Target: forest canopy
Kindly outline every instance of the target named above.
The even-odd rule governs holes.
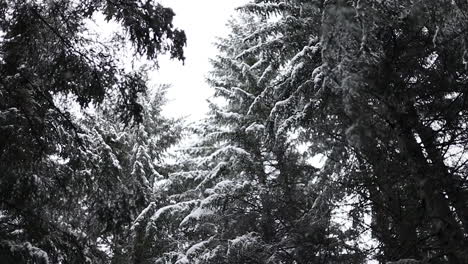
[[[186,40],[184,32],[174,27],[172,21],[175,14],[171,9],[148,1],[37,1],[14,0],[0,2],[0,263],[106,263],[111,253],[116,260],[127,246],[129,225],[149,201],[151,189],[150,185],[156,176],[157,161],[161,161],[162,153],[176,141],[179,129],[175,121],[163,118],[160,114],[164,89],[151,93],[148,86],[146,70],[127,71],[117,51],[130,45],[135,57],[142,57],[155,62],[159,55],[165,53],[176,59],[184,60],[183,50]],[[104,16],[106,21],[119,24],[124,32],[107,43],[91,35],[88,21],[98,15]],[[77,112],[94,106],[96,115],[89,115],[84,110],[80,119]]]
[[[237,14],[228,24],[230,33],[217,41],[218,55],[211,59],[212,69],[206,80],[215,92],[208,116],[193,124],[164,117],[161,112],[168,86],[149,89],[147,69],[126,70],[124,61],[116,51],[125,46],[133,51],[133,58],[156,62],[160,55],[166,53],[174,59],[184,60],[185,34],[171,23],[175,12],[153,1],[0,1],[0,229],[0,263],[65,263],[284,264],[349,263],[416,264],[468,264],[468,97],[468,4],[464,1],[440,0],[411,1],[347,0],[253,0],[237,9]],[[105,45],[87,34],[86,21],[97,14],[121,26],[120,35]]]

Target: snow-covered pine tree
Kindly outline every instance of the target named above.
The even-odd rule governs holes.
[[[466,171],[466,58],[466,16],[468,6],[460,1],[370,1],[256,1],[242,9],[263,16],[273,13],[278,19],[276,23],[288,23],[289,14],[306,14],[302,21],[316,21],[316,25],[305,29],[301,34],[317,39],[316,56],[303,56],[303,51],[311,49],[304,43],[283,43],[275,48],[282,50],[295,50],[300,59],[290,61],[290,69],[282,73],[285,81],[275,86],[276,92],[286,97],[277,103],[279,111],[273,111],[270,119],[275,121],[272,133],[276,138],[284,126],[301,126],[305,132],[300,135],[312,143],[310,151],[327,155],[325,167],[345,189],[348,195],[355,197],[352,211],[356,221],[364,222],[365,204],[371,205],[373,221],[370,227],[378,242],[379,260],[386,261],[410,260],[434,263],[466,263],[467,198]],[[294,31],[284,30],[283,35],[294,35]],[[269,37],[277,38],[276,32]]]
[[[152,186],[155,181],[163,178],[159,172],[164,173],[167,168],[164,164],[163,157],[166,150],[179,140],[180,126],[177,121],[164,118],[160,113],[164,100],[164,90],[157,90],[150,96],[142,97],[141,104],[144,108],[142,123],[135,127],[129,127],[103,105],[94,114],[84,114],[82,118],[71,117],[74,123],[80,127],[79,142],[63,129],[57,128],[63,139],[69,140],[61,146],[61,154],[49,157],[44,163],[46,173],[55,176],[47,180],[36,177],[34,182],[29,183],[32,189],[22,190],[29,193],[35,193],[32,197],[23,197],[25,201],[41,209],[41,215],[31,214],[37,224],[32,227],[39,235],[31,236],[23,231],[27,222],[18,221],[9,211],[3,211],[1,225],[2,229],[1,256],[8,263],[27,263],[31,261],[38,263],[68,261],[72,263],[129,263],[130,228],[133,221],[152,199]],[[55,234],[41,238],[42,227]]]
[[[112,47],[126,43],[133,48],[135,55],[155,61],[161,53],[167,52],[175,58],[183,60],[184,33],[173,26],[172,21],[174,14],[172,10],[150,1],[79,1],[57,0],[46,1],[33,0],[29,1],[0,1],[0,201],[0,262],[5,263],[84,263],[88,262],[99,263],[107,259],[95,240],[98,233],[114,232],[108,223],[86,222],[86,218],[109,221],[107,216],[87,216],[84,211],[91,211],[109,201],[99,200],[99,193],[112,194],[107,188],[118,181],[118,170],[112,164],[112,151],[97,147],[97,142],[91,141],[72,116],[73,111],[57,102],[57,97],[68,96],[73,98],[76,106],[83,108],[101,104],[109,94],[118,94],[115,104],[122,121],[129,124],[141,122],[143,110],[138,98],[148,89],[142,73],[128,74],[119,57],[114,55]],[[123,34],[105,43],[95,38],[88,22],[99,15],[121,27]],[[106,171],[106,177],[88,173],[87,169],[96,171],[95,166],[101,166],[100,171]],[[87,203],[88,208],[84,210],[83,202]],[[81,168],[83,162],[90,166]],[[99,148],[102,159],[96,152]]]
[[[172,174],[166,179],[155,184],[154,192],[158,199],[142,212],[134,224],[135,236],[135,263],[360,263],[361,257],[353,247],[345,244],[345,234],[331,221],[332,195],[326,186],[315,184],[318,170],[307,162],[307,157],[299,154],[296,143],[284,136],[271,143],[265,133],[275,98],[271,86],[280,74],[282,57],[276,56],[276,51],[261,45],[271,40],[263,33],[270,25],[267,19],[246,15],[230,23],[233,32],[219,43],[220,56],[213,60],[213,69],[209,82],[216,90],[216,97],[211,105],[211,116],[195,129],[201,141],[187,149],[188,155],[181,171]],[[285,135],[293,131],[284,131]]]
[[[129,254],[131,241],[130,228],[133,221],[146,206],[154,199],[152,189],[155,182],[164,178],[161,174],[166,174],[168,169],[163,160],[167,150],[179,140],[181,135],[181,127],[179,121],[165,118],[161,114],[161,108],[165,103],[165,96],[166,86],[162,86],[148,95],[141,98],[140,102],[144,109],[142,123],[134,127],[130,127],[119,121],[119,117],[113,115],[112,107],[101,107],[96,114],[88,116],[83,122],[88,129],[86,136],[92,144],[93,148],[92,153],[82,153],[82,157],[78,156],[78,162],[83,162],[85,171],[96,175],[92,184],[96,187],[85,189],[90,199],[84,202],[86,209],[86,215],[92,216],[90,222],[99,227],[97,234],[102,246],[107,246],[113,263],[128,263],[130,259]]]

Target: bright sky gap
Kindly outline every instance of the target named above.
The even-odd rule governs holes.
[[[216,38],[224,36],[228,31],[226,24],[231,16],[235,14],[235,8],[247,2],[246,0],[203,0],[199,1],[187,0],[163,0],[162,4],[172,8],[176,14],[174,21],[174,25],[184,30],[187,36],[187,46],[185,50],[186,60],[184,65],[180,62],[175,60],[171,60],[166,56],[160,58],[160,69],[153,74],[152,78],[152,82],[156,84],[163,84],[164,83],[172,85],[168,91],[168,103],[164,110],[164,114],[171,117],[185,117],[189,120],[196,120],[202,117],[208,110],[208,105],[206,101],[213,93],[213,89],[208,86],[205,82],[205,77],[210,69],[209,59],[216,55],[217,51],[214,45]]]

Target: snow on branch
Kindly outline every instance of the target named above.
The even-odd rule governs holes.
[[[185,225],[190,221],[194,220],[196,221],[202,218],[202,217],[209,216],[213,215],[215,212],[209,208],[200,206],[195,208],[183,219],[179,225],[181,227]]]
[[[256,54],[260,53],[261,50],[265,50],[269,51],[271,50],[275,50],[282,47],[284,43],[284,36],[276,36],[278,37],[269,40],[265,42],[262,42],[258,44],[243,51],[234,58],[236,59],[240,59],[244,57],[248,56],[252,54]]]
[[[155,203],[153,202],[151,202],[138,216],[134,221],[131,227],[131,230],[133,230],[141,224],[143,220],[147,217],[149,213],[154,210],[155,206]]]
[[[168,205],[158,209],[152,216],[151,218],[151,222],[155,222],[159,220],[162,216],[169,214],[173,215],[177,212],[181,212],[190,210],[198,201],[199,200],[192,200],[188,201],[182,202],[176,204]]]
[[[219,117],[223,118],[224,119],[228,119],[232,121],[235,120],[235,121],[239,121],[244,119],[244,115],[238,114],[240,113],[230,112],[222,111],[218,110],[220,111],[215,111],[215,114]]]
[[[238,87],[232,87],[231,90],[237,94],[243,95],[251,99],[254,99],[255,97],[254,95]]]
[[[265,129],[265,126],[261,124],[255,123],[255,122],[251,124],[245,129],[246,134],[247,133],[263,133]]]
[[[226,162],[220,162],[203,180],[196,188],[196,190],[201,190],[206,189],[205,186],[207,183],[214,179],[218,178],[224,170],[228,167],[228,163]]]
[[[243,12],[252,13],[261,15],[269,17],[272,16],[280,15],[284,12],[287,11],[291,11],[297,9],[297,8],[290,5],[285,1],[284,2],[276,3],[249,3],[245,5],[238,8],[237,9]]]
[[[200,161],[199,166],[207,163],[221,157],[241,157],[249,159],[251,158],[251,154],[247,151],[239,147],[234,146],[230,145],[226,145],[228,146],[224,146],[217,150],[207,157],[204,158]]]

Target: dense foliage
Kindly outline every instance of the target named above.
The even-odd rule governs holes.
[[[467,237],[468,190],[467,181],[466,79],[467,5],[460,1],[268,1],[256,0],[238,9],[250,18],[233,25],[233,34],[219,45],[221,56],[213,62],[214,72],[210,82],[224,100],[212,106],[213,114],[201,128],[203,138],[196,146],[198,161],[164,181],[162,193],[168,197],[168,203],[153,204],[137,222],[137,234],[143,230],[154,232],[158,235],[142,235],[153,240],[144,247],[166,244],[149,254],[147,259],[168,263],[362,263],[368,258],[384,263],[464,263],[468,262]],[[311,161],[306,158],[326,156],[325,164],[315,170],[310,170]],[[315,210],[310,201],[319,198],[325,199],[326,211]],[[334,227],[338,224],[352,227],[341,235]],[[307,227],[317,236],[312,240],[305,236]],[[301,158],[298,150],[305,145],[307,150]],[[327,244],[332,237],[334,248]],[[196,174],[189,172],[197,167]]]
[[[145,71],[128,72],[117,55],[126,38],[115,38],[112,45],[105,47],[87,34],[85,21],[100,12],[107,21],[120,23],[124,34],[132,44],[135,58],[157,59],[158,54],[165,52],[181,60],[185,36],[171,25],[173,12],[152,1],[0,1],[1,56],[0,61],[0,258],[8,263],[162,263],[261,263],[266,264],[341,263],[446,264],[468,264],[468,106],[467,102],[468,60],[468,5],[465,1],[441,0],[254,0],[238,9],[239,15],[228,24],[232,32],[217,43],[219,55],[212,60],[212,70],[207,81],[215,91],[208,117],[188,127],[189,143],[179,144],[170,166],[164,163],[164,153],[180,139],[183,133],[181,123],[161,117],[160,107],[164,100],[164,89],[147,96]],[[64,105],[72,100],[83,108],[97,104],[94,113],[83,111],[76,115]]]
[[[159,54],[167,52],[174,58],[183,60],[184,33],[172,26],[173,10],[147,1],[36,1],[15,0],[0,2],[0,263],[103,263],[113,254],[118,254],[126,232],[134,216],[147,204],[149,183],[155,176],[153,164],[177,138],[177,133],[166,134],[177,127],[170,121],[159,116],[161,96],[142,98],[148,89],[144,71],[129,72],[114,51],[119,47],[131,44],[136,55],[155,60]],[[107,21],[120,25],[124,34],[108,43],[101,42],[90,34],[89,22],[101,13]],[[98,109],[96,119],[75,117],[79,110],[93,106]],[[143,149],[152,153],[150,157]],[[131,125],[139,128],[131,130]]]
[[[268,118],[274,122],[272,131],[267,131],[273,139],[282,134],[285,127],[305,129],[300,138],[311,144],[310,151],[328,156],[324,169],[333,173],[337,184],[354,204],[350,215],[363,226],[366,215],[372,215],[372,220],[369,227],[378,245],[374,253],[381,262],[404,260],[412,260],[416,263],[467,263],[467,227],[466,217],[468,212],[466,172],[466,113],[467,72],[466,63],[466,19],[467,6],[460,1],[257,1],[241,9],[263,17],[273,17],[277,20],[271,24],[263,45],[255,45],[255,49],[277,50],[276,57],[291,52],[298,54],[288,61],[277,82],[270,89],[282,97]]]
[[[181,159],[182,168],[156,184],[155,194],[158,198],[136,219],[134,227],[136,240],[135,263],[352,263],[361,263],[363,257],[358,248],[347,244],[348,238],[338,224],[331,221],[334,196],[332,186],[328,187],[328,181],[317,174],[318,169],[307,163],[308,154],[300,154],[295,143],[284,137],[271,142],[264,134],[265,126],[275,98],[260,102],[252,109],[255,98],[261,95],[272,82],[278,73],[278,59],[262,52],[253,52],[243,55],[251,46],[261,43],[258,39],[243,41],[265,23],[249,15],[230,24],[233,33],[219,42],[220,56],[213,61],[214,68],[209,81],[216,90],[216,103],[211,103],[211,115],[194,129],[198,139],[196,143],[185,150],[186,156]]]

